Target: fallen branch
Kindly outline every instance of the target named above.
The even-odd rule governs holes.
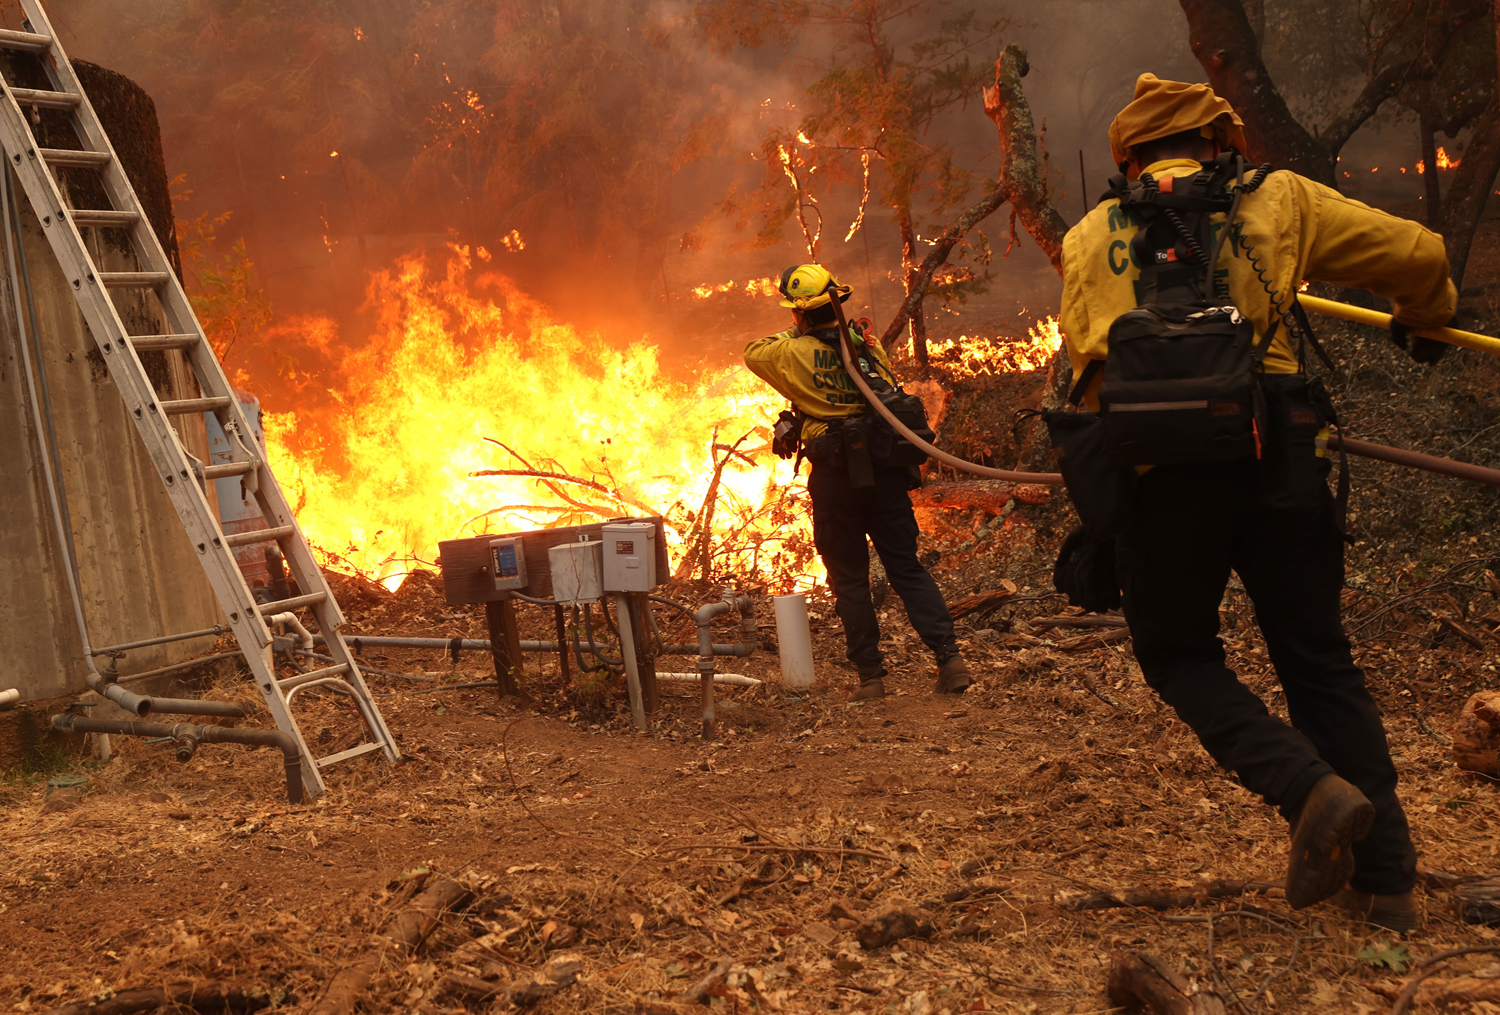
[[[367,957],[335,974],[323,996],[312,1007],[308,1015],[350,1015],[358,1002],[368,991],[370,981],[379,964],[379,958]]]
[[[1078,614],[1036,618],[1027,621],[1028,625],[1035,629],[1042,630],[1058,627],[1107,627],[1124,628],[1129,625],[1123,616],[1116,614]]]
[[[1123,640],[1130,637],[1129,627],[1110,630],[1100,633],[1083,635],[1078,637],[1065,639],[1056,643],[1055,648],[1061,651],[1068,652],[1101,647],[1108,643]]]
[[[949,612],[953,619],[957,620],[970,614],[990,609],[1016,596],[1017,588],[1014,582],[1007,579],[1001,581],[1001,588],[964,597],[947,604]]]
[[[443,916],[451,909],[461,908],[473,898],[469,889],[455,881],[443,879],[426,887],[413,900],[411,906],[397,915],[385,937],[400,950],[409,953],[415,951],[439,924]]]
[[[692,985],[678,997],[677,1002],[685,1004],[703,1004],[711,990],[725,979],[733,965],[732,959],[726,957],[721,959],[710,969],[708,973]]]
[[[1126,951],[1113,957],[1107,980],[1107,993],[1112,1003],[1126,1008],[1138,1006],[1154,1015],[1225,1015],[1225,1005],[1217,994],[1198,985],[1196,990],[1159,957],[1140,951]]]
[[[991,514],[1001,514],[1008,502],[1013,501],[1033,505],[1045,503],[1050,495],[1050,487],[1031,484],[1015,484],[1000,480],[975,480],[950,482],[928,483],[911,493],[912,506],[944,510],[982,509]]]
[[[1116,908],[1142,908],[1160,911],[1191,907],[1203,901],[1241,896],[1245,894],[1260,894],[1283,887],[1278,884],[1248,881],[1221,880],[1211,882],[1191,893],[1170,893],[1155,889],[1139,889],[1121,893],[1094,891],[1061,899],[1057,903],[1060,909],[1072,912],[1095,911]]]
[[[124,1015],[153,1010],[170,1004],[190,1008],[209,1015],[252,1012],[269,1007],[272,1001],[266,992],[227,984],[210,982],[194,985],[181,984],[164,987],[142,988],[120,991],[103,1000],[75,1002],[55,1009],[45,1015]]]

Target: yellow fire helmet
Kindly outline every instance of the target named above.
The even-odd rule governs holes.
[[[847,301],[852,293],[851,287],[839,285],[826,268],[817,264],[802,264],[789,267],[782,272],[778,288],[783,297],[779,304],[788,309],[807,310],[830,303],[830,292],[838,295],[840,303]]]

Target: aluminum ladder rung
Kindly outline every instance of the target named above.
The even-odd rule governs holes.
[[[141,271],[139,272],[100,272],[97,276],[98,281],[107,288],[159,288],[168,284],[172,277],[168,271]]]
[[[149,336],[126,336],[129,343],[139,352],[160,350],[183,349],[190,348],[198,344],[200,337],[196,334],[169,334]]]
[[[88,150],[60,149],[43,148],[38,150],[38,155],[48,164],[54,166],[85,167],[101,167],[109,164],[112,160],[110,153]]]
[[[225,544],[230,547],[235,547],[265,542],[277,542],[290,536],[296,531],[295,526],[285,525],[266,529],[229,534],[224,537]]]
[[[351,668],[348,663],[338,664],[280,679],[277,682],[277,686],[284,692],[306,684],[332,677],[339,677],[348,673]]]
[[[258,463],[249,461],[240,461],[206,466],[202,470],[204,479],[209,480],[247,474],[254,471],[258,467]]]
[[[81,105],[82,97],[79,93],[19,88],[9,89],[19,105],[48,109],[71,110]]]
[[[315,592],[278,601],[257,605],[256,609],[263,617],[285,612],[291,611],[323,602],[327,598],[327,594],[322,592]]]
[[[382,748],[382,743],[371,741],[350,749],[316,759],[317,766],[325,767],[339,762],[363,755]]]
[[[168,415],[183,415],[213,410],[228,408],[232,400],[227,396],[212,396],[208,397],[190,399],[168,400],[160,402],[161,411]]]
[[[45,52],[51,45],[52,40],[46,36],[26,32],[9,30],[0,30],[0,49],[5,49],[30,52]]]
[[[75,209],[69,212],[74,224],[80,227],[88,226],[114,228],[134,226],[141,218],[136,212],[101,209]]]

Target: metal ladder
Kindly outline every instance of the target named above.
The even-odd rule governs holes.
[[[394,762],[401,754],[339,630],[345,620],[281,490],[253,439],[246,417],[96,115],[38,0],[21,0],[26,17],[22,31],[0,31],[0,48],[36,54],[53,90],[15,88],[0,79],[0,148],[31,204],[113,380],[121,394],[278,727],[297,741],[308,797],[325,792],[321,768],[380,749]],[[372,739],[321,759],[312,754],[291,712],[292,699],[299,691],[320,685],[351,696]],[[287,678],[277,678],[267,617],[310,607],[334,663]],[[258,606],[232,552],[234,546],[277,542],[303,595]],[[242,476],[266,520],[265,529],[226,536],[221,530],[202,484],[225,476]],[[168,417],[212,411],[234,443],[232,462],[207,466],[188,455]],[[204,397],[160,401],[138,356],[141,352],[182,350]],[[150,289],[158,296],[169,334],[129,336],[108,292],[112,289]],[[91,260],[81,229],[113,228],[127,232],[141,271],[99,272]],[[96,170],[112,208],[88,210],[68,208],[51,167],[83,167]],[[80,142],[79,150],[41,148],[31,129],[25,109],[65,110]]]

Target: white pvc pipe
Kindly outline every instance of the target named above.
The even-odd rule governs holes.
[[[813,685],[815,677],[806,595],[802,594],[774,596],[773,599],[783,684],[792,689],[806,689]]]
[[[714,673],[713,678],[713,683],[731,686],[750,687],[756,687],[761,685],[763,681],[740,674]],[[674,672],[657,672],[656,677],[660,680],[691,682],[701,682],[701,674],[694,672],[690,673]]]
[[[299,647],[305,650],[311,650],[314,646],[314,640],[312,635],[302,623],[295,613],[289,612],[283,612],[272,616],[267,621],[268,626],[286,625],[294,629],[299,637]]]
[[[13,688],[4,691],[0,691],[0,708],[6,708],[17,703],[20,697],[20,690]]]

